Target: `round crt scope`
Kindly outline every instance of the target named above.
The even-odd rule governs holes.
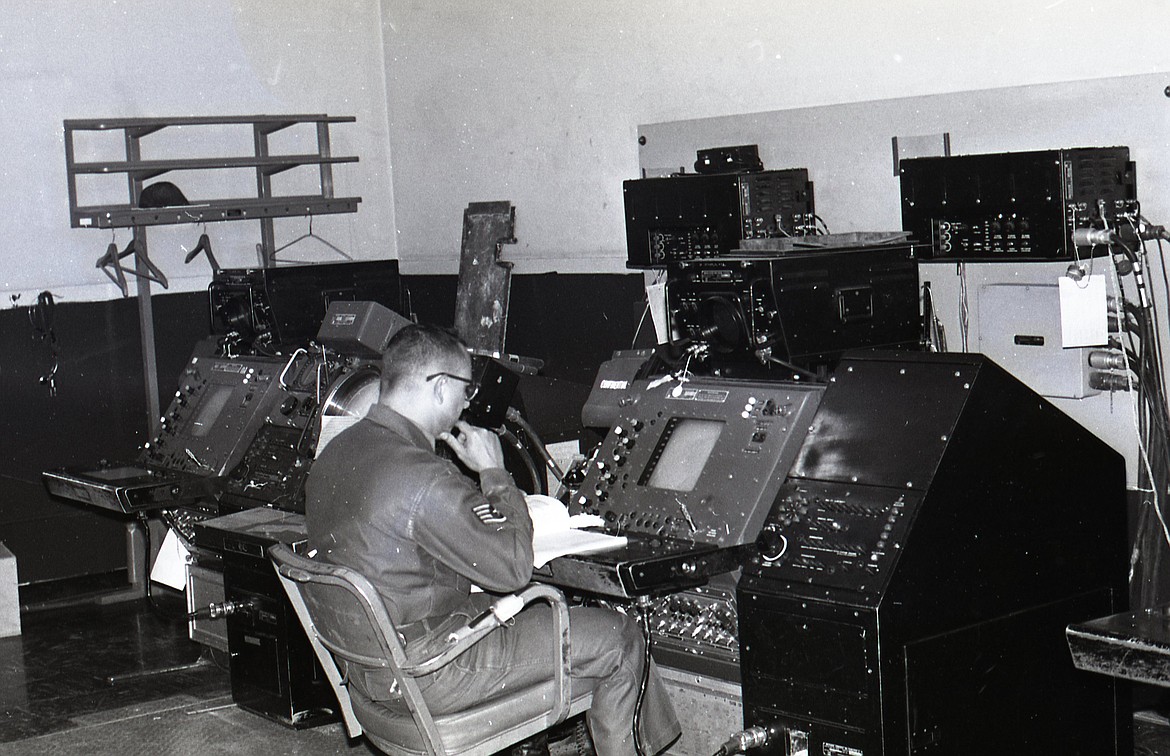
[[[371,406],[377,402],[380,394],[380,369],[374,365],[366,365],[346,373],[334,382],[328,390],[322,406],[322,419],[329,417],[347,417],[357,419],[363,417]]]

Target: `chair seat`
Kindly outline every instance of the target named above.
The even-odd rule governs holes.
[[[411,662],[379,594],[370,581],[350,568],[300,556],[281,543],[269,548],[279,579],[338,699],[339,707],[350,738],[365,733],[372,744],[389,754],[413,756],[434,752],[489,756],[589,708],[593,694],[571,691],[569,610],[563,594],[551,586],[534,583],[493,603],[492,612],[451,632],[448,648],[425,663]],[[511,687],[467,710],[436,717],[429,710],[416,678],[441,668],[494,631],[525,606],[536,601],[547,602],[554,612],[549,641],[557,650],[558,663],[550,664],[549,680],[524,689]],[[386,701],[373,701],[366,691],[396,692]],[[360,673],[349,679],[349,672]]]
[[[434,716],[435,723],[441,730],[446,753],[494,753],[510,744],[536,734],[556,724],[547,713],[557,697],[552,681],[533,686],[523,691],[511,691],[507,697],[497,698],[472,708],[448,714]],[[405,756],[421,756],[427,753],[420,731],[404,702],[396,702],[392,705],[372,701],[351,685],[349,690],[354,712],[369,740],[386,753]],[[572,697],[569,717],[589,709],[592,697],[591,690]]]

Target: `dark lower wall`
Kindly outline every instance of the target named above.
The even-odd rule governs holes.
[[[505,344],[507,353],[544,360],[543,376],[591,385],[598,366],[616,350],[630,348],[644,307],[642,274],[570,275],[550,274],[514,276],[512,280]],[[405,300],[419,321],[451,325],[454,318],[456,280],[455,276],[404,276]],[[653,329],[648,320],[641,335],[642,345],[652,345]]]
[[[643,280],[641,274],[569,275],[551,274],[514,276],[512,280],[505,344],[506,353],[543,360],[540,376],[522,378],[518,387],[519,403],[526,417],[546,443],[581,437],[580,414],[600,364],[616,350],[631,348],[644,307]],[[453,323],[456,286],[455,276],[406,276],[405,299],[419,321],[449,325]],[[648,320],[641,330],[638,347],[653,345],[653,329]]]
[[[146,399],[136,298],[96,303],[59,303],[43,308],[15,307],[0,312],[0,348],[5,356],[0,365],[0,393],[9,404],[0,417],[0,434],[7,452],[0,461],[0,539],[14,553],[21,584],[111,571],[125,568],[125,519],[48,496],[41,482],[41,471],[58,466],[91,465],[100,460],[134,459],[146,438]],[[196,340],[208,332],[206,294],[161,295],[153,299],[161,396],[169,396]],[[53,362],[49,330],[57,347],[56,395],[52,395],[41,378],[50,372]]]
[[[0,394],[9,401],[9,411],[0,415],[0,434],[7,452],[0,459],[0,539],[16,556],[21,585],[125,570],[125,520],[122,516],[47,496],[39,476],[45,469],[135,459],[146,439],[146,405],[136,299],[94,303],[56,303],[51,313],[58,346],[57,395],[52,397],[39,379],[51,366],[48,343],[34,329],[38,313],[25,306],[0,311]],[[599,364],[617,349],[629,348],[643,309],[642,275],[542,275],[513,277],[506,345],[508,353],[544,360],[542,375],[522,380],[520,391],[526,415],[546,442],[577,436],[580,412]],[[196,343],[210,332],[206,293],[164,294],[153,296],[160,403],[165,408]],[[405,309],[420,321],[451,325],[454,318],[456,276],[404,276]]]

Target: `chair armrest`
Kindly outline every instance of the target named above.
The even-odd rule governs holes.
[[[531,583],[522,590],[498,599],[487,610],[467,624],[451,632],[446,639],[446,647],[439,653],[429,658],[403,666],[403,671],[414,677],[429,674],[446,665],[495,629],[507,623],[526,606],[538,600],[548,601],[554,611],[554,638],[568,642],[568,606],[562,593],[553,586],[539,583]]]

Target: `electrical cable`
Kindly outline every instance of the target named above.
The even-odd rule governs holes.
[[[776,276],[770,274],[768,284],[769,293],[771,297],[771,301],[777,305],[776,321],[780,339],[783,344],[786,359],[791,359],[791,349],[784,323],[784,318],[780,313],[778,307],[781,300],[778,298],[775,286]],[[774,358],[779,364],[787,366],[788,362],[782,362],[778,358]]]
[[[643,665],[638,692],[636,699],[633,723],[633,740],[637,756],[646,756],[641,742],[640,731],[642,712],[645,696],[648,686],[650,668],[652,660],[651,650],[652,644],[652,639],[650,609],[650,601],[648,597],[643,596],[638,599],[637,605],[640,615],[644,645]]]
[[[1157,325],[1160,315],[1156,297],[1152,297],[1142,274],[1149,260],[1142,230],[1128,217],[1130,229],[1141,243],[1136,250],[1121,242],[1116,245],[1124,255],[1125,271],[1121,269],[1120,261],[1112,254],[1113,272],[1125,321],[1124,338],[1128,341],[1127,355],[1132,359],[1137,377],[1137,400],[1134,411],[1140,465],[1137,490],[1143,494],[1140,518],[1131,553],[1129,577],[1131,585],[1138,579],[1138,604],[1152,606],[1162,602],[1158,581],[1161,571],[1160,566],[1170,551],[1170,528],[1163,510],[1170,480],[1170,442],[1168,434],[1167,398],[1162,363],[1163,349]],[[1164,296],[1170,293],[1161,245],[1162,232],[1156,229],[1153,238],[1157,239]],[[1119,275],[1133,273],[1138,303],[1131,302]],[[1150,531],[1155,517],[1162,532],[1155,538]]]
[[[541,494],[547,494],[547,488],[543,477],[539,474],[538,469],[531,455],[517,436],[506,427],[502,427],[495,431],[501,438],[505,440],[516,450],[525,469],[532,481],[534,491],[530,493]]]
[[[937,315],[937,309],[930,282],[923,282],[922,289],[923,311],[925,326],[924,342],[926,347],[935,352],[946,352],[945,330]]]
[[[33,329],[33,338],[48,345],[50,364],[46,372],[41,375],[37,382],[45,385],[51,397],[55,397],[57,393],[56,375],[59,369],[59,354],[57,337],[55,331],[55,302],[52,293],[46,290],[38,295],[36,304],[29,307],[28,314],[29,322]]]
[[[1151,310],[1143,322],[1143,351],[1147,351],[1144,345],[1148,341],[1152,345],[1150,357],[1147,361],[1149,378],[1143,380],[1143,384],[1149,380],[1149,415],[1158,429],[1157,433],[1148,432],[1152,458],[1156,463],[1150,474],[1152,492],[1150,506],[1162,528],[1162,539],[1158,540],[1155,555],[1149,555],[1145,564],[1145,578],[1142,583],[1143,590],[1152,593],[1146,603],[1153,604],[1162,603],[1162,597],[1158,595],[1157,577],[1162,573],[1161,565],[1166,554],[1165,547],[1170,544],[1170,530],[1166,525],[1166,518],[1163,510],[1170,472],[1166,458],[1170,444],[1166,438],[1165,427],[1170,420],[1166,419],[1165,388],[1163,381],[1161,339],[1157,333],[1156,311]]]
[[[968,352],[969,322],[969,305],[967,283],[965,264],[962,260],[956,263],[956,274],[959,278],[960,284],[960,329],[962,352]]]
[[[1163,370],[1163,352],[1160,334],[1156,326],[1158,319],[1158,309],[1153,297],[1147,294],[1145,298],[1149,303],[1148,307],[1143,310],[1137,310],[1141,318],[1140,323],[1145,329],[1139,337],[1143,339],[1142,346],[1143,353],[1152,353],[1148,362],[1150,369],[1151,376],[1155,381],[1154,387],[1157,393],[1154,398],[1161,411],[1160,418],[1164,419],[1166,403]],[[1141,256],[1145,257],[1144,243]]]
[[[631,341],[631,349],[635,347],[638,338],[645,321],[646,317],[650,312],[650,305],[649,296],[647,293],[647,300],[634,335]],[[664,271],[656,271],[655,278],[651,285],[656,285],[662,282],[664,275]],[[669,321],[666,325],[669,330]]]
[[[509,407],[506,412],[506,419],[522,429],[534,446],[537,453],[542,459],[554,476],[558,483],[563,483],[565,474],[558,464],[548,451],[546,446],[533,428],[515,407]]]
[[[280,355],[272,344],[273,337],[271,331],[263,331],[255,336],[250,347],[253,352],[260,355],[272,358],[276,358]]]
[[[633,337],[631,341],[631,348],[633,348],[636,344],[647,315],[650,310],[650,305],[648,301],[643,310],[642,314],[640,318]]]
[[[1141,502],[1141,515],[1131,551],[1128,579],[1132,587],[1141,565],[1141,604],[1146,605],[1158,604],[1156,579],[1166,544],[1170,546],[1170,534],[1162,508],[1170,464],[1167,460],[1167,423],[1165,390],[1162,373],[1162,352],[1157,328],[1158,316],[1155,298],[1149,295],[1142,272],[1147,260],[1143,236],[1132,217],[1126,216],[1132,236],[1141,241],[1140,249],[1132,249],[1123,241],[1121,233],[1110,230],[1078,229],[1074,232],[1074,255],[1079,264],[1078,246],[1109,245],[1110,279],[1117,294],[1120,328],[1129,348],[1121,346],[1126,358],[1125,384],[1137,399],[1131,406],[1139,457],[1138,490],[1147,495]],[[1121,276],[1134,275],[1138,304],[1128,298]],[[1151,511],[1161,525],[1161,536],[1151,541]]]
[[[1075,257],[1079,265],[1079,246],[1097,247],[1103,245],[1108,248],[1110,280],[1117,294],[1118,326],[1123,341],[1116,342],[1125,357],[1125,386],[1135,398],[1131,408],[1138,453],[1138,478],[1136,490],[1142,494],[1139,520],[1131,552],[1128,578],[1132,588],[1137,581],[1137,602],[1145,608],[1163,603],[1161,565],[1170,553],[1170,529],[1164,509],[1170,489],[1170,417],[1164,371],[1164,354],[1159,324],[1161,317],[1158,301],[1144,278],[1149,262],[1147,240],[1156,240],[1158,247],[1163,296],[1170,296],[1170,282],[1162,253],[1161,240],[1167,237],[1165,228],[1151,224],[1136,211],[1123,216],[1113,230],[1106,221],[1103,229],[1077,227],[1073,233]],[[1127,292],[1123,277],[1133,276],[1133,297]],[[1155,518],[1161,531],[1158,535],[1153,532]],[[1099,204],[1101,218],[1105,219],[1105,210]]]
[[[1164,357],[1161,335],[1156,325],[1160,320],[1157,299],[1150,293],[1148,297],[1149,303],[1151,330],[1155,352],[1157,371],[1160,377],[1163,373]],[[1145,241],[1141,246],[1141,255],[1143,269],[1149,268]],[[1157,384],[1163,400],[1165,404],[1165,383],[1161,380]],[[1165,267],[1163,263],[1162,274],[1164,287],[1168,287]],[[1158,246],[1161,254],[1161,244],[1159,239]],[[1164,294],[1168,292],[1164,289]]]
[[[799,367],[793,364],[771,356],[765,358],[768,362],[776,364],[786,368],[794,373],[793,378],[798,379],[802,376],[813,382],[818,382],[819,378],[817,374]]]
[[[1143,423],[1139,418],[1140,406],[1140,394],[1134,393],[1135,398],[1131,406],[1131,414],[1138,448],[1139,460],[1146,475],[1152,480],[1153,474],[1144,434],[1142,429]],[[1143,510],[1143,516],[1139,524],[1131,553],[1127,582],[1132,585],[1142,550],[1140,546],[1143,535],[1145,519],[1144,513],[1148,508]],[[1140,374],[1141,369],[1140,356],[1135,350],[1131,333],[1126,332],[1126,336],[1130,342],[1130,349],[1126,350],[1127,361],[1131,369],[1126,371],[1126,378],[1129,382],[1131,393],[1135,389],[1132,371]],[[1111,282],[1123,309],[1128,309],[1131,305],[1125,299],[1117,269],[1116,262],[1111,260],[1109,268]],[[1156,494],[1151,486],[1143,493]],[[1136,387],[1140,393],[1140,387]],[[1139,479],[1139,489],[1141,484]]]
[[[771,740],[773,735],[786,731],[785,729],[774,725],[769,727],[753,726],[740,731],[736,733],[723,743],[713,756],[729,756],[764,746]]]

